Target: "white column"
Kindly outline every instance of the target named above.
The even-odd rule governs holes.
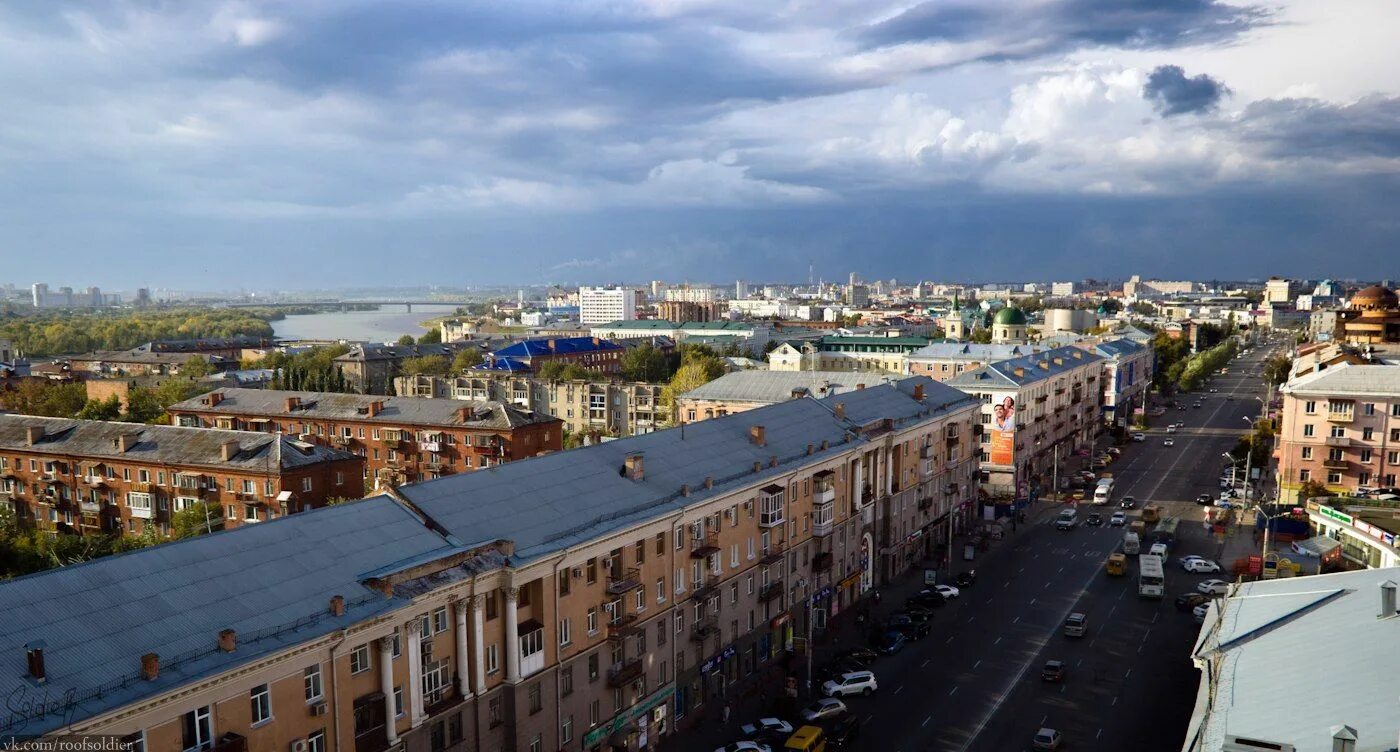
[[[855,493],[854,497],[858,502],[862,499],[861,495],[863,491],[863,467],[862,456],[858,454],[856,460],[853,478]]]
[[[389,745],[395,744],[398,739],[395,720],[394,691],[392,659],[392,637],[383,637],[378,639],[378,652],[381,688],[384,698],[386,719],[385,724],[387,741]]]
[[[894,448],[892,447],[885,451],[885,456],[884,460],[885,466],[885,493],[889,494],[893,493],[893,465],[894,467],[893,456]]]
[[[472,656],[474,683],[476,688],[476,693],[480,695],[486,692],[486,680],[484,654],[484,629],[482,595],[473,595],[470,601],[470,607],[472,619]]]
[[[459,599],[453,602],[453,609],[455,621],[455,632],[454,649],[456,657],[459,694],[464,698],[470,698],[473,694],[468,672],[469,668],[468,663],[467,604],[465,599]]]
[[[405,690],[411,721],[411,726],[415,728],[421,724],[425,717],[423,709],[421,649],[421,633],[423,617],[411,619],[406,628],[408,632],[408,655],[409,679]]]
[[[520,677],[520,647],[519,643],[517,606],[518,602],[518,588],[510,587],[506,589],[505,618],[506,642],[507,681],[513,683],[519,682]]]

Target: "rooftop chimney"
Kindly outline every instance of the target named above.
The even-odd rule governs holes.
[[[237,641],[237,634],[235,630],[231,629],[223,629],[218,634],[218,647],[221,652],[229,653],[236,651]]]
[[[914,385],[913,398],[917,401],[923,401],[925,396],[924,393],[924,385],[921,383]]]
[[[383,400],[371,400],[366,407],[366,413],[368,417],[374,417],[382,412],[384,405]]]
[[[285,399],[284,406],[284,410],[287,412],[295,411],[300,405],[300,398],[295,396],[290,396]]]
[[[690,486],[687,484],[683,484],[680,488],[680,492],[681,496],[686,497],[690,496]]]
[[[26,439],[28,445],[33,446],[41,441],[45,434],[45,428],[42,426],[31,426],[26,426]]]
[[[778,459],[776,455],[772,455],[774,456],[770,456],[769,463],[769,467],[773,468],[778,466]]]
[[[1357,744],[1357,737],[1355,729],[1346,725],[1340,725],[1330,728],[1331,733],[1332,744],[1331,748],[1332,752],[1355,752]]]
[[[466,423],[471,421],[473,414],[473,409],[469,407],[458,408],[456,412],[456,418],[459,423]]]
[[[834,408],[835,416],[839,419],[845,419],[845,408],[844,403],[837,403]]]
[[[807,395],[807,389],[804,387],[794,387],[791,391],[791,399],[799,399]]]
[[[344,596],[340,595],[335,595],[330,599],[329,606],[329,613],[333,616],[344,616],[346,608]]]
[[[644,479],[644,472],[643,455],[640,453],[629,454],[625,459],[624,470],[624,474],[629,480],[636,481],[640,481]]]
[[[824,451],[829,448],[829,440],[823,440],[820,445],[820,449]]]
[[[46,680],[46,673],[44,655],[45,641],[39,640],[25,645],[29,678],[41,683]]]
[[[159,655],[155,653],[146,653],[141,658],[141,672],[144,679],[151,682],[159,677]]]
[[[129,433],[118,436],[114,443],[117,450],[121,453],[125,453],[135,446],[138,440],[138,435]]]
[[[223,461],[227,462],[232,460],[237,457],[240,451],[240,446],[238,440],[229,440],[224,442],[220,445],[221,457]]]
[[[754,461],[752,465],[752,472],[757,473],[762,469],[762,463],[758,461]]]
[[[1381,603],[1380,612],[1377,618],[1387,618],[1397,615],[1397,583],[1392,580],[1388,580],[1380,584]]]
[[[704,481],[704,487],[707,489],[712,489],[714,484],[713,476],[707,476]]]
[[[856,388],[858,390],[862,390],[866,387],[864,383],[857,383]]]
[[[814,445],[810,443],[806,447],[806,454],[809,456],[814,453]]]
[[[751,443],[757,446],[765,446],[765,429],[763,425],[755,425],[750,427],[750,437]]]

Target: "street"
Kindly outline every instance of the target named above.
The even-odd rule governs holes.
[[[1254,545],[1248,530],[1219,540],[1203,528],[1205,508],[1194,503],[1198,493],[1218,494],[1217,477],[1226,453],[1248,427],[1244,418],[1259,415],[1260,378],[1242,376],[1259,365],[1260,349],[1211,381],[1218,393],[1181,395],[1186,411],[1171,410],[1154,420],[1145,442],[1123,444],[1121,457],[1107,467],[1118,483],[1113,504],[1101,507],[1081,503],[1079,517],[1099,511],[1106,525],[1057,532],[1052,522],[1060,507],[1051,501],[1035,505],[1029,523],[975,563],[979,581],[934,615],[932,633],[899,653],[874,662],[881,690],[874,697],[845,699],[851,710],[866,722],[856,748],[910,752],[997,752],[1029,748],[1032,735],[1042,726],[1057,729],[1074,750],[1179,750],[1194,701],[1198,677],[1187,656],[1198,629],[1190,613],[1176,609],[1173,599],[1211,577],[1230,579],[1230,564]],[[1183,521],[1166,570],[1166,598],[1155,600],[1138,598],[1135,556],[1122,578],[1105,575],[1104,561],[1120,544],[1124,530],[1107,526],[1107,518],[1127,494],[1137,499],[1128,521],[1140,516],[1143,503],[1152,502]],[[1176,563],[1180,556],[1193,553],[1220,561],[1224,574],[1187,574]],[[1065,638],[1060,627],[1071,612],[1087,614],[1089,629],[1084,638]],[[887,591],[877,618],[898,611],[912,584]],[[1062,683],[1042,682],[1041,665],[1051,659],[1064,661],[1067,671]],[[1162,446],[1168,421],[1185,423],[1174,435],[1175,447]],[[1189,407],[1198,395],[1204,406]]]

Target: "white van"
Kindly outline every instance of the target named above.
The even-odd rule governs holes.
[[[1112,495],[1113,485],[1111,481],[1106,484],[1099,485],[1095,490],[1092,503],[1095,505],[1105,505],[1110,502]]]
[[[1167,559],[1168,551],[1167,547],[1165,543],[1158,542],[1151,545],[1148,552],[1150,556],[1155,556],[1164,561]]]

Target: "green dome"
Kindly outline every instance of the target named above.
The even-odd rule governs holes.
[[[1024,326],[1028,323],[1025,314],[1017,308],[1013,307],[1005,307],[998,311],[995,315],[993,322],[994,324],[1010,326]]]

